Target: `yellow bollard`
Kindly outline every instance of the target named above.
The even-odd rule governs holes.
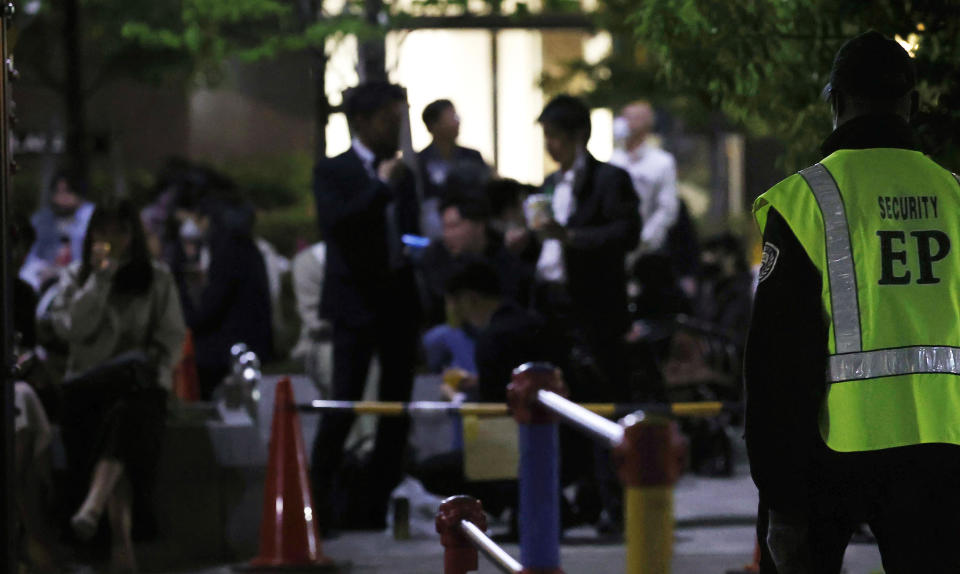
[[[669,574],[671,565],[673,537],[673,486],[625,487],[624,510],[627,569],[627,574]]]
[[[622,442],[613,452],[621,483],[624,487],[624,512],[627,558],[627,574],[670,574],[673,553],[673,488],[682,471],[685,448],[677,423],[666,418],[631,415],[624,420],[627,424]]]

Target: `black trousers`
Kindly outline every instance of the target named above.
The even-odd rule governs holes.
[[[412,392],[418,340],[416,316],[403,308],[381,315],[373,324],[358,326],[334,322],[333,347],[334,369],[331,399],[356,401],[362,399],[371,359],[377,352],[380,366],[379,401],[408,401]],[[362,516],[350,516],[349,519],[365,525],[375,526],[385,519],[390,493],[402,477],[410,421],[405,417],[381,417],[377,422],[374,451],[369,464],[364,470],[363,485],[348,485],[351,492],[365,490]],[[326,413],[322,417],[312,454],[311,472],[315,501],[321,513],[321,526],[345,526],[335,509],[342,508],[333,497],[338,496],[334,488],[337,473],[343,459],[344,443],[355,419],[353,413]]]
[[[549,283],[540,283],[536,288],[535,299],[538,310],[547,318],[551,328],[565,334],[572,350],[567,367],[566,377],[572,399],[578,402],[605,402],[622,403],[630,400],[629,373],[627,366],[623,321],[615,317],[586,312],[575,305],[565,286]],[[614,524],[622,523],[622,489],[613,466],[609,447],[595,442],[587,447],[592,453],[592,464],[584,465],[587,486],[596,488],[602,506]],[[564,453],[570,452],[565,446]]]
[[[765,574],[832,574],[840,572],[845,551],[853,531],[866,523],[876,537],[885,573],[890,574],[943,574],[960,572],[960,447],[930,445],[936,448],[920,447],[918,456],[896,454],[898,461],[886,467],[883,455],[863,458],[879,463],[873,470],[865,467],[850,475],[857,480],[837,481],[816,494],[810,506],[811,512],[805,516],[761,509],[757,535],[766,545],[772,560],[763,560],[761,570]]]
[[[104,458],[121,461],[133,489],[133,525],[135,539],[148,539],[154,536],[156,528],[153,506],[154,492],[162,448],[167,406],[167,391],[151,382],[156,378],[146,365],[146,356],[136,353],[128,353],[109,361],[63,383],[60,419],[62,435],[70,477],[65,498],[73,513],[85,498],[96,463]]]

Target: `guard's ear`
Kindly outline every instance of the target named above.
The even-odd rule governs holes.
[[[833,90],[830,95],[831,111],[832,109],[833,128],[836,129],[839,125],[839,119],[845,110],[845,105],[846,103],[839,91]]]

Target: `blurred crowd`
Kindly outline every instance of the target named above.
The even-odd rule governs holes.
[[[202,400],[214,400],[231,371],[231,347],[241,342],[265,363],[295,358],[325,397],[358,401],[372,385],[382,400],[409,400],[415,373],[442,375],[436,397],[454,401],[503,401],[513,368],[528,361],[548,361],[562,368],[573,401],[618,403],[739,398],[739,359],[749,316],[754,273],[742,241],[730,233],[701,241],[678,188],[674,156],[650,143],[656,121],[651,105],[641,101],[623,107],[615,122],[616,151],[608,164],[586,151],[591,129],[589,109],[575,97],[557,96],[540,115],[548,153],[560,168],[538,187],[499,177],[478,152],[458,145],[460,118],[452,102],[438,99],[421,112],[433,142],[414,156],[400,156],[405,97],[399,86],[365,83],[346,94],[344,107],[354,138],[350,151],[316,165],[314,187],[321,241],[284,255],[255,233],[257,212],[237,184],[211,167],[173,159],[159,172],[152,203],[142,207],[120,199],[91,204],[85,184],[66,170],[54,175],[43,206],[28,220],[18,220],[8,229],[20,267],[14,293],[21,383],[17,384],[17,460],[30,559],[39,571],[56,571],[65,559],[56,532],[62,522],[71,541],[99,540],[117,571],[136,571],[132,540],[153,534],[150,505],[167,411],[179,398],[173,381],[189,356]],[[383,527],[390,492],[407,472],[441,495],[480,491],[491,508],[510,506],[510,485],[468,484],[458,450],[413,468],[405,450],[409,421],[382,419],[359,481],[339,477],[353,415],[338,413],[323,416],[311,458],[318,522],[326,528]],[[623,520],[618,491],[606,450],[564,434],[564,480],[577,494],[564,502],[565,524],[587,522],[614,534]],[[720,475],[731,471],[723,419],[689,427],[696,470]],[[300,335],[293,349],[284,348],[283,284],[293,286]],[[48,455],[55,423],[67,453],[66,488],[55,489]]]

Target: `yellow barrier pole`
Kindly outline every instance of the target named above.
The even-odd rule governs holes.
[[[716,416],[722,413],[724,409],[724,404],[718,401],[716,402],[703,402],[673,403],[671,406],[671,412],[674,416],[689,417],[705,417]]]
[[[301,410],[310,411],[335,410],[344,410],[359,414],[387,416],[401,416],[405,414],[430,413],[456,413],[464,416],[503,417],[510,415],[507,405],[502,403],[462,403],[458,405],[446,402],[424,401],[405,403],[401,402],[359,401],[355,402],[347,401],[318,400],[305,405],[300,405]],[[673,416],[692,417],[703,417],[716,416],[724,410],[724,404],[720,402],[690,402],[665,405]],[[630,406],[605,403],[586,403],[579,406],[607,418],[612,418]]]
[[[614,450],[613,456],[618,465],[619,478],[624,487],[625,533],[627,560],[627,574],[670,574],[673,550],[673,488],[682,470],[685,447],[676,422],[665,418],[639,414],[626,417],[623,422],[626,426],[623,441]]]

